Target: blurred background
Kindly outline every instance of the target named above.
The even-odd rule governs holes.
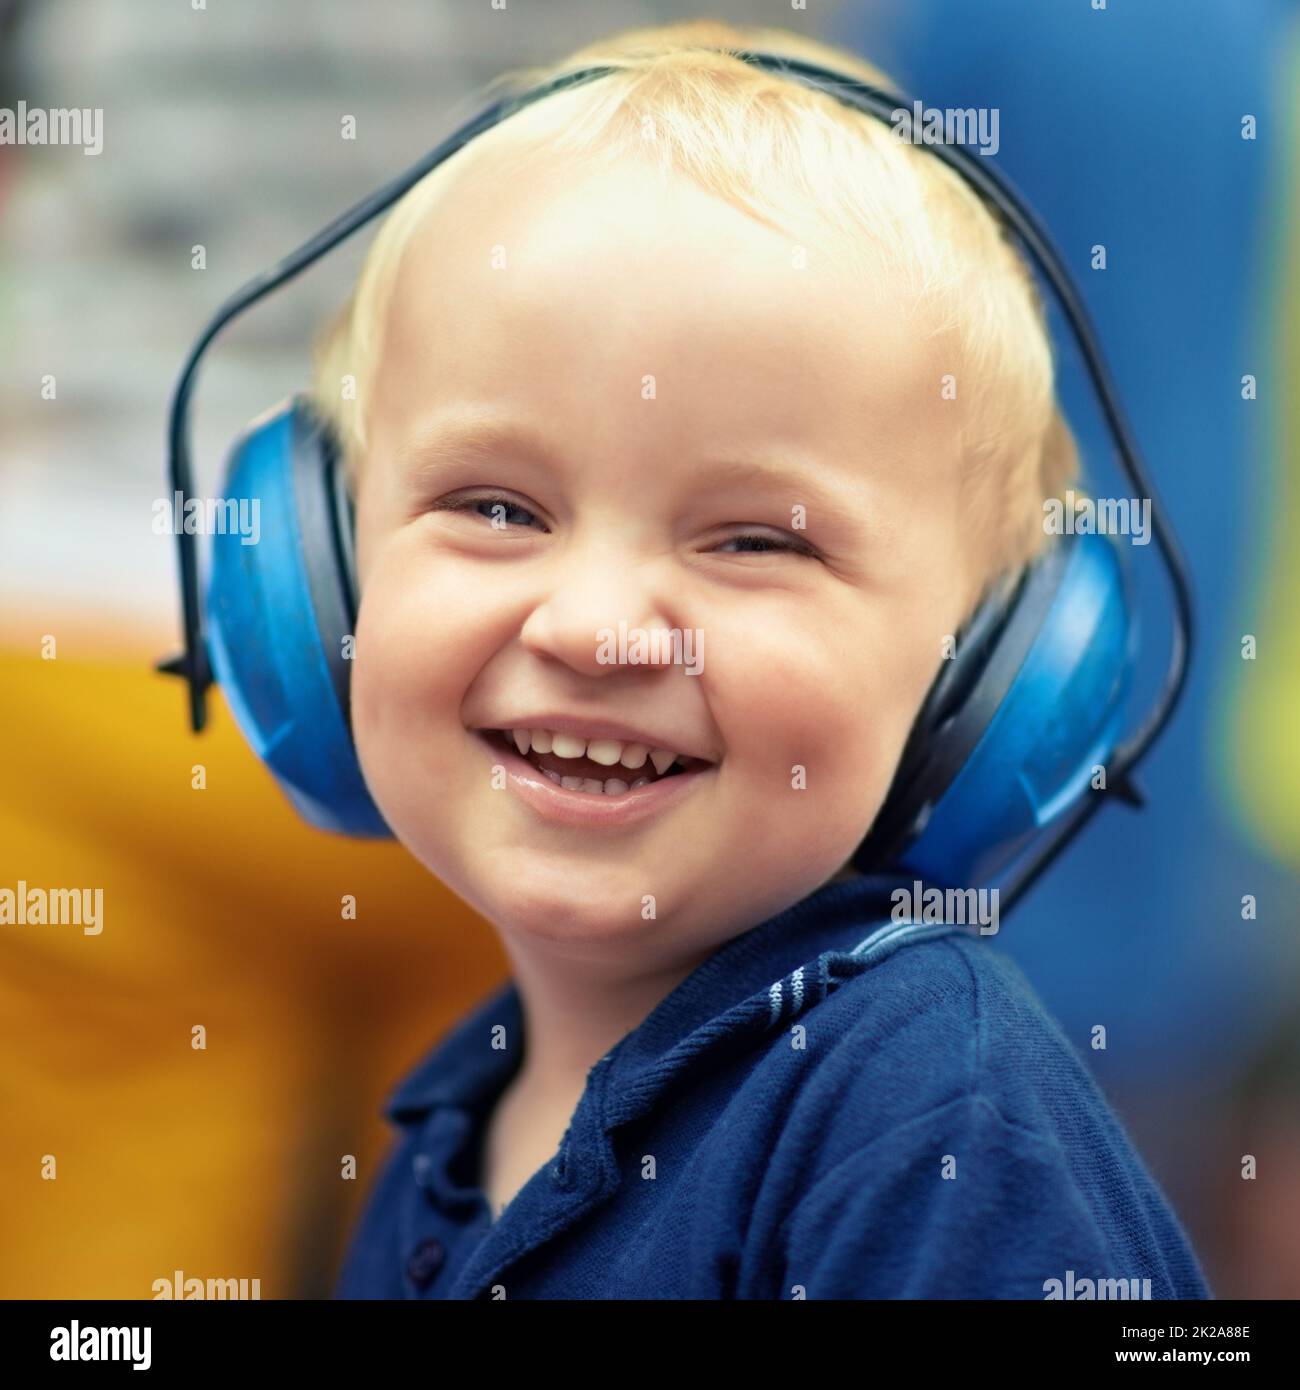
[[[179,642],[174,538],[152,534],[152,502],[163,495],[168,395],[190,342],[225,295],[430,148],[477,108],[476,91],[505,68],[558,58],[600,32],[697,16],[784,26],[858,50],[928,105],[999,108],[1000,165],[1044,217],[1090,308],[1150,469],[1190,560],[1198,605],[1198,646],[1187,699],[1141,775],[1148,811],[1106,810],[1009,918],[1000,937],[1085,1057],[1183,1221],[1219,1296],[1300,1297],[1300,322],[1300,5],[1290,0],[1059,0],[815,0],[810,4],[605,0],[596,13],[582,0],[387,0],[367,6],[294,0],[0,0],[0,106],[103,108],[104,152],[89,158],[79,148],[0,145],[0,883],[103,885],[105,931],[0,925],[0,1297],[149,1297],[158,1277],[259,1277],[263,1297],[324,1297],[385,1143],[381,1099],[449,1024],[505,976],[492,932],[394,845],[347,844],[301,826],[238,735],[218,695],[203,739],[189,736],[181,686],[151,668]],[[225,449],[249,418],[306,382],[311,341],[351,288],[366,232],[229,330],[206,365],[194,421],[200,492],[215,492]],[[1062,390],[1099,493],[1125,495],[1070,344],[1059,344]],[[1151,678],[1166,657],[1167,606],[1152,546],[1135,554]],[[341,1155],[357,1155],[357,1181],[341,1180]],[[1105,272],[1090,269],[1092,245],[1108,247]],[[357,896],[356,920],[340,918],[342,894]],[[1106,1051],[1088,1047],[1095,1024],[1107,1026]],[[357,139],[339,139],[343,115],[356,116]],[[206,766],[207,791],[190,789],[196,763]]]

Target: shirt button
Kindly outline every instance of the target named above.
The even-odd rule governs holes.
[[[406,1267],[407,1276],[418,1289],[425,1289],[432,1282],[445,1258],[445,1249],[441,1242],[435,1238],[427,1238],[417,1245],[408,1259]]]

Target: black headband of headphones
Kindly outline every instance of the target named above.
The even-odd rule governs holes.
[[[1140,727],[1114,751],[1108,778],[1109,791],[1131,804],[1142,804],[1130,774],[1166,724],[1184,688],[1192,634],[1192,602],[1184,562],[1141,462],[1083,304],[1050,240],[1008,181],[962,145],[924,141],[924,147],[955,170],[1018,237],[1054,294],[1073,333],[1123,469],[1138,497],[1150,499],[1153,529],[1174,600],[1174,620],[1169,663],[1160,693]],[[613,64],[573,70],[527,91],[503,97],[454,132],[408,170],[340,216],[295,251],[238,290],[217,311],[189,353],[173,395],[169,426],[170,475],[174,494],[191,495],[190,403],[200,361],[219,332],[239,314],[296,276],[396,202],[422,178],[479,135],[530,104],[558,91],[576,87],[621,70]],[[910,113],[915,104],[829,68],[800,59],[744,50],[714,50],[823,92],[842,103],[893,125],[899,112]],[[161,667],[188,681],[192,729],[200,732],[206,721],[206,690],[213,682],[204,639],[198,580],[197,536],[177,529],[186,651]],[[1085,797],[1001,893],[1002,910],[1006,911],[1100,806],[1102,796]]]

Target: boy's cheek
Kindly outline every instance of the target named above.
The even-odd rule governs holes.
[[[891,706],[897,694],[875,692],[870,685],[854,686],[830,668],[812,667],[779,680],[747,681],[735,688],[735,700],[727,700],[719,690],[719,724],[727,738],[727,757],[731,765],[722,774],[732,793],[728,805],[741,817],[761,817],[787,835],[805,838],[821,852],[826,845],[843,841],[845,858],[855,846],[854,836],[865,833],[884,799],[910,723],[909,711]]]
[[[718,632],[711,662],[707,656],[700,682],[710,718],[722,735],[725,753],[722,775],[728,810],[746,821],[755,815],[821,845],[830,836],[864,830],[882,801],[911,721],[905,685],[892,670],[854,664],[834,622],[821,632],[796,625],[743,621]]]
[[[473,638],[470,617],[445,578],[433,572],[412,537],[393,537],[373,549],[369,571],[362,586],[357,625],[356,679],[373,689],[380,687],[398,701],[444,673],[449,678],[454,676],[458,655],[466,650],[466,638]]]
[[[740,641],[744,659],[718,670],[712,694],[714,713],[730,748],[743,740],[768,763],[793,776],[797,765],[815,769],[822,784],[843,774],[860,782],[889,775],[931,678],[920,648],[905,651],[896,643],[873,644],[860,627],[847,620],[816,635],[786,631],[774,635],[785,638],[757,646],[750,628],[748,648]]]
[[[429,627],[422,634],[398,601],[389,597],[382,582],[372,583],[364,593],[356,626],[356,650],[351,683],[352,727],[359,757],[368,782],[375,777],[386,780],[390,773],[390,764],[400,759],[400,749],[412,754],[427,738],[431,721],[440,713],[437,689],[430,689],[440,667]]]

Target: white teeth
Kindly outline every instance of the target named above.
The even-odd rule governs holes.
[[[625,767],[634,770],[640,768],[644,764],[649,751],[646,746],[636,743],[631,743],[623,746],[620,760]]]
[[[619,741],[604,739],[597,739],[588,743],[586,747],[586,756],[592,760],[604,766],[612,766],[619,762],[622,751],[622,745]]]
[[[630,788],[626,781],[616,778],[607,779],[603,782],[596,779],[581,779],[574,777],[560,777],[559,774],[546,773],[553,781],[570,790],[579,790],[588,794],[598,794],[614,796],[627,792]],[[649,778],[642,778],[632,785],[638,786],[648,782]]]
[[[620,778],[610,778],[602,781],[590,778],[585,779],[572,776],[564,776],[549,769],[541,769],[544,775],[554,783],[566,789],[580,791],[593,795],[597,794],[615,796],[623,794],[633,788],[647,784],[652,780],[648,777],[640,777],[630,785]]]
[[[601,765],[611,768],[621,763],[624,768],[634,771],[643,767],[649,758],[659,776],[663,776],[679,757],[672,749],[652,748],[640,743],[623,743],[615,739],[601,738],[590,740],[569,734],[540,729],[517,728],[507,731],[521,755],[525,756],[530,752],[542,754],[550,753],[565,759],[577,759],[584,756]]]
[[[652,749],[649,756],[658,774],[662,776],[676,759],[676,754],[670,750],[662,749]]]

